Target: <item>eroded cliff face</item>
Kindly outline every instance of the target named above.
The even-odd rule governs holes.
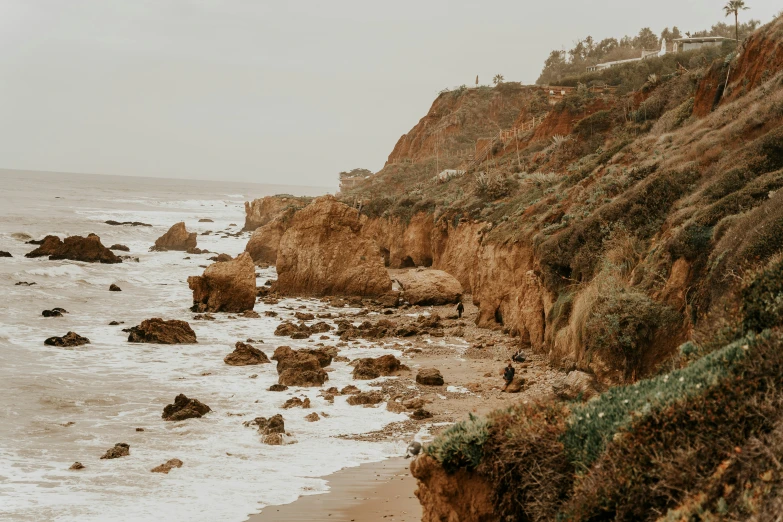
[[[492,500],[493,489],[488,482],[476,473],[460,470],[453,474],[448,474],[437,461],[426,455],[422,455],[411,463],[411,473],[418,481],[418,489],[414,492],[423,506],[422,522],[497,522],[498,518],[494,511]]]

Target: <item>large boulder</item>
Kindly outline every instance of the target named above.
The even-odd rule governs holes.
[[[323,356],[319,357],[320,352],[316,350],[293,350],[289,347],[282,347],[277,348],[272,358],[277,361],[277,371],[279,376],[278,384],[288,386],[320,386],[329,378],[323,367],[331,363],[331,356],[328,357],[328,362]]]
[[[255,229],[246,246],[245,251],[249,253],[256,264],[262,265],[275,265],[280,243],[282,237],[290,226],[293,217],[296,211],[293,207],[281,212],[281,213],[271,221]]]
[[[174,403],[166,406],[163,411],[162,418],[167,421],[178,421],[193,418],[199,418],[211,411],[210,407],[196,399],[191,399],[182,394],[176,396]]]
[[[177,344],[193,344],[197,342],[195,333],[186,321],[176,320],[164,320],[160,318],[154,318],[143,321],[140,325],[128,329],[129,334],[128,341],[136,343]]]
[[[235,346],[235,350],[224,358],[224,362],[229,365],[237,366],[254,365],[271,362],[264,352],[252,346],[252,345],[241,342],[237,342]]]
[[[197,245],[197,233],[188,233],[184,222],[179,222],[174,225],[163,235],[156,240],[154,245],[150,250],[157,251],[166,251],[170,250],[179,251],[187,251],[191,249],[195,249]]]
[[[91,343],[89,339],[69,331],[65,336],[59,337],[53,337],[47,338],[44,342],[45,345],[60,347],[73,347]]]
[[[350,363],[354,365],[353,376],[355,379],[368,380],[377,378],[381,376],[388,376],[397,374],[400,370],[405,368],[394,355],[389,354],[375,358],[362,358]]]
[[[358,211],[338,201],[333,196],[325,196],[318,199],[294,215],[291,225],[281,238],[276,264],[278,275],[276,287],[278,293],[292,295],[341,295],[378,296],[386,294],[391,290],[392,283],[385,268],[383,259],[374,243],[360,234],[362,225]]]
[[[45,237],[37,248],[25,255],[29,258],[48,256],[49,260],[57,260],[66,259],[93,263],[95,262],[111,264],[116,263],[121,263],[122,259],[117,256],[102,244],[98,235],[90,234],[86,237],[78,236],[71,236],[62,241],[59,237],[50,235]]]
[[[245,253],[230,261],[216,262],[207,267],[202,276],[192,276],[188,278],[188,284],[193,293],[193,303],[192,312],[241,312],[253,309],[256,295],[256,284],[255,267],[249,254]]]
[[[394,277],[400,285],[405,300],[414,305],[443,305],[458,302],[462,296],[463,290],[459,281],[447,272],[431,269],[416,269],[397,272]]]
[[[445,383],[443,377],[438,369],[432,368],[424,368],[418,371],[416,378],[416,382],[423,385],[434,386],[441,386]]]
[[[245,223],[243,230],[248,231],[253,231],[267,224],[284,212],[289,211],[293,212],[309,203],[312,199],[308,197],[278,196],[268,196],[249,202],[245,202],[245,210],[246,214]]]

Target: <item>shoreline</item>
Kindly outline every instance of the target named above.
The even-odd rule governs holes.
[[[421,520],[422,508],[414,492],[416,485],[416,479],[412,477],[409,467],[411,460],[400,457],[395,457],[383,461],[346,468],[322,478],[327,479],[329,490],[322,493],[301,496],[292,503],[275,506],[266,506],[257,514],[250,515],[245,522],[290,522],[306,520],[310,522],[329,521],[377,521],[413,522]]]

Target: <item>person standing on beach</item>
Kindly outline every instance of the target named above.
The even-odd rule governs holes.
[[[458,314],[458,318],[462,319],[460,318],[462,317],[464,310],[464,306],[461,300],[458,304],[456,309]]]
[[[514,378],[515,372],[515,368],[514,368],[511,360],[509,360],[507,367],[504,368],[503,373],[503,377],[505,382],[505,386],[503,387],[501,391],[504,392],[512,382]]]

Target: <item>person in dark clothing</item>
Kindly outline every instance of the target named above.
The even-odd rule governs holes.
[[[503,376],[505,383],[505,385],[501,391],[505,391],[508,386],[510,385],[514,378],[515,373],[515,369],[511,361],[509,359],[507,367],[505,367],[503,372]]]
[[[458,304],[456,309],[458,313],[458,317],[461,318],[463,314],[464,310],[464,306],[462,302],[460,301]]]

